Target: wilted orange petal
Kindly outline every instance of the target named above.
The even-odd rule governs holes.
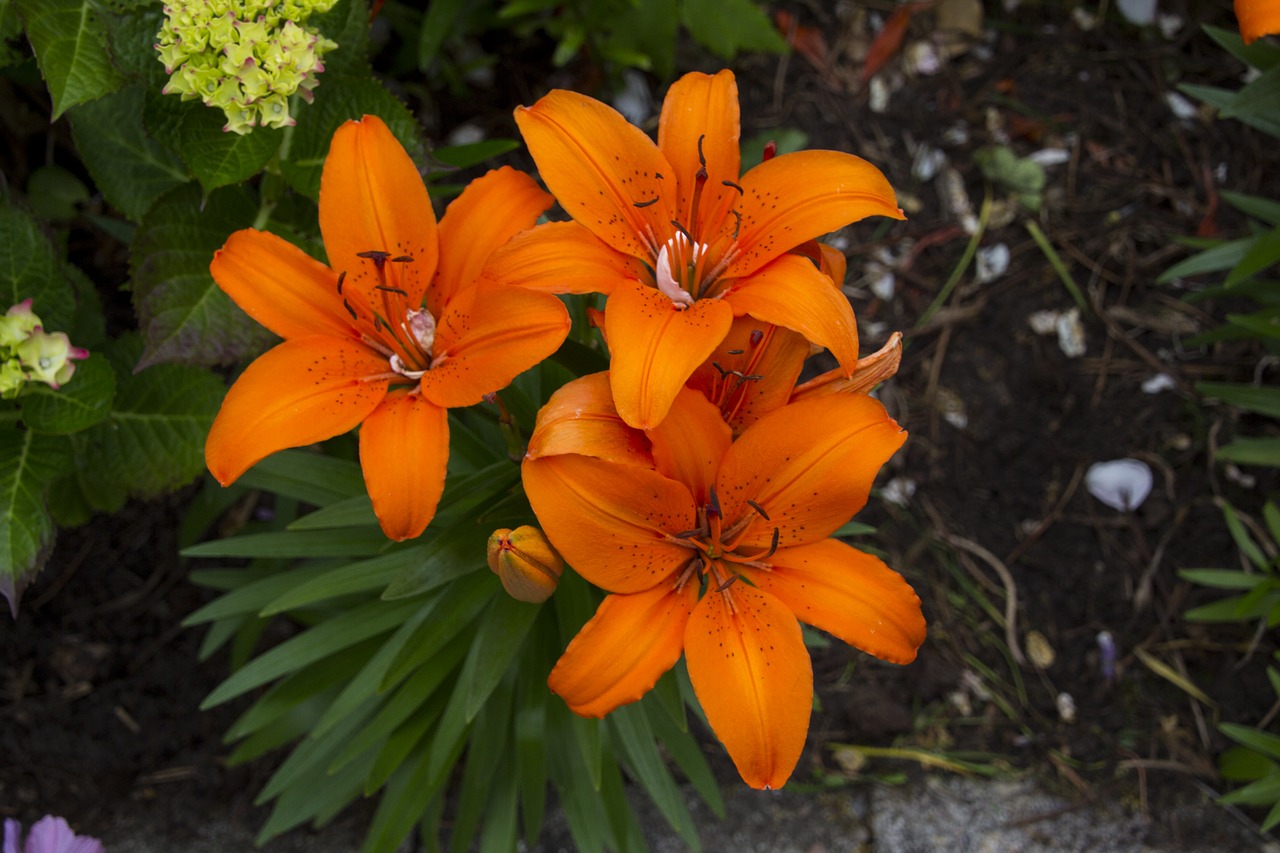
[[[436,302],[443,311],[458,288],[470,285],[476,281],[490,256],[519,232],[533,227],[540,215],[554,203],[554,199],[540,189],[532,177],[509,167],[502,167],[472,181],[448,207],[439,225],[439,241],[443,248],[439,259],[434,288]]]
[[[433,367],[421,378],[422,394],[441,407],[462,407],[480,402],[484,395],[504,388],[518,375],[554,353],[568,335],[570,320],[564,304],[553,295],[509,287],[487,285],[459,291],[439,321],[436,333]]]
[[[685,630],[685,653],[692,684],[708,721],[730,755],[744,781],[754,788],[781,788],[792,774],[805,744],[812,700],[812,673],[810,660],[795,616],[779,599],[740,582],[723,594],[709,591],[697,605]]]
[[[700,393],[690,388],[682,388],[661,425],[646,432],[652,443],[652,452],[656,469],[661,473],[688,486],[697,504],[707,504],[719,463],[732,441],[731,429],[721,417],[719,409]]]
[[[694,234],[711,233],[711,219],[729,208],[728,199],[737,199],[737,192],[722,181],[737,183],[740,176],[739,117],[738,89],[732,71],[723,70],[713,75],[694,72],[686,74],[670,87],[664,101],[659,124],[658,146],[673,168],[677,179],[679,195],[677,220],[688,225]],[[695,177],[701,167],[699,151],[706,165],[707,176],[700,202],[697,221],[691,220],[692,201],[696,185]]]
[[[517,286],[549,293],[611,293],[619,281],[638,281],[644,273],[644,267],[636,258],[617,252],[576,222],[556,222],[538,226],[514,238],[494,254],[485,270],[486,277],[509,286]]]
[[[795,246],[870,215],[882,215],[897,219],[905,218],[898,208],[894,191],[880,170],[865,160],[846,153],[820,150],[808,150],[778,156],[751,169],[740,181],[745,193],[739,208],[742,215],[742,226],[738,241],[741,251],[724,273],[728,277],[748,275]]]
[[[678,392],[693,372],[710,354],[726,335],[732,322],[733,311],[724,300],[700,299],[684,310],[677,309],[670,299],[657,290],[637,284],[619,286],[609,298],[606,308],[606,332],[612,354],[610,369],[612,391],[617,410],[627,423],[638,428],[652,428],[660,423]]]
[[[899,332],[894,332],[887,343],[878,351],[859,360],[852,374],[846,378],[840,368],[828,371],[796,387],[790,398],[792,402],[826,394],[845,393],[867,393],[877,385],[895,375],[901,362],[903,335]]]
[[[358,339],[336,289],[337,275],[288,241],[270,233],[245,228],[230,235],[222,249],[216,251],[209,270],[219,286],[235,303],[255,320],[282,338],[291,338],[317,334]]]
[[[751,572],[751,581],[758,588],[773,594],[795,613],[800,620],[829,633],[865,652],[892,663],[905,664],[914,660],[918,648],[925,639],[926,627],[919,598],[903,578],[877,558],[834,539],[826,539],[812,544],[779,550],[769,561],[774,568],[770,571]]]
[[[768,513],[768,520],[757,518],[742,539],[745,547],[767,547],[776,527],[783,547],[814,542],[826,538],[864,506],[878,470],[906,440],[906,433],[891,419],[877,400],[864,395],[837,395],[802,401],[770,412],[742,433],[725,456],[716,482],[725,518],[732,520],[749,511],[745,502],[752,499]]]
[[[618,463],[654,467],[645,432],[626,426],[614,407],[607,373],[596,373],[570,381],[554,392],[546,404],[538,414],[536,427],[530,438],[526,455],[528,459],[572,453]]]
[[[1280,33],[1280,4],[1273,0],[1235,0],[1234,7],[1243,41],[1248,45],[1261,36]]]
[[[693,498],[686,487],[653,471],[576,455],[561,455],[525,461],[521,469],[525,491],[545,533],[569,564],[589,581],[611,592],[629,593],[642,592],[670,578],[690,561],[693,552],[668,540],[668,535],[690,529],[696,524]]]
[[[786,404],[810,350],[809,342],[796,332],[745,315],[735,319],[728,334],[712,355],[695,372],[687,384],[701,392],[719,406],[725,419],[736,432],[755,422],[762,414]]]
[[[550,674],[548,685],[552,691],[561,696],[575,713],[589,717],[602,717],[617,707],[640,699],[681,656],[686,624],[697,600],[697,583],[689,583],[678,593],[665,583],[650,590],[628,595],[609,595],[570,643]]]
[[[795,255],[784,255],[752,275],[735,282],[726,298],[737,317],[745,314],[795,331],[814,343],[829,349],[846,371],[851,372],[856,365],[858,356],[857,326],[851,305],[842,291],[832,286],[831,280],[806,259]]]
[[[362,422],[385,396],[388,381],[360,381],[360,377],[387,373],[387,361],[362,345],[331,337],[311,336],[287,340],[253,361],[228,392],[206,440],[206,460],[209,470],[224,487],[239,478],[253,464],[281,449],[314,443],[346,432]]]
[[[360,431],[360,459],[366,485],[383,532],[396,542],[415,537],[424,531],[434,516],[444,487],[449,449],[448,411],[424,399],[421,395],[393,391],[364,421]]]
[[[563,90],[553,90],[530,108],[518,107],[514,116],[543,180],[568,214],[616,250],[645,260],[655,256],[643,235],[671,233],[671,220],[676,219],[676,173],[651,139],[609,106],[587,96]]]
[[[357,253],[377,251],[414,258],[410,263],[387,263],[388,284],[406,291],[408,305],[419,306],[435,272],[438,253],[435,216],[423,180],[409,156],[382,120],[372,115],[345,123],[335,132],[322,174],[319,219],[330,267],[335,271],[348,273],[343,287],[361,295],[366,305],[379,304],[372,300],[373,288],[380,283],[372,261],[357,257]],[[434,315],[439,307],[427,302]]]

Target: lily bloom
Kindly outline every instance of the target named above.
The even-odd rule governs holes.
[[[857,362],[856,326],[849,302],[811,261],[790,251],[819,236],[873,214],[903,219],[893,190],[879,170],[859,157],[839,152],[811,150],[777,156],[740,175],[740,116],[735,77],[728,70],[712,75],[688,73],[670,88],[661,111],[657,144],[606,104],[573,92],[554,90],[529,108],[517,108],[515,117],[543,180],[574,222],[542,225],[502,251],[520,284],[552,292],[608,293],[605,330],[611,350],[610,380],[618,412],[629,425],[647,429],[659,425],[685,381],[726,336],[733,318],[748,315],[792,330],[832,352],[848,374]]]
[[[1280,33],[1280,3],[1275,0],[1234,0],[1234,10],[1237,17],[1242,38],[1245,44],[1249,44],[1261,36]]]
[[[596,374],[568,383],[543,407],[522,470],[524,487],[542,528],[556,549],[584,578],[611,593],[569,645],[550,675],[549,686],[579,715],[599,717],[642,697],[684,654],[693,687],[710,724],[747,783],[756,788],[780,788],[794,771],[806,738],[812,698],[812,669],[799,624],[801,620],[881,659],[900,664],[913,660],[926,632],[919,599],[902,577],[879,560],[829,536],[865,504],[875,474],[907,437],[876,400],[865,395],[841,394],[793,403],[764,414],[735,440],[715,405],[691,388],[680,391],[662,425],[644,432],[627,426],[611,403],[608,375]]]
[[[488,260],[495,249],[534,223],[553,201],[528,175],[505,167],[477,179],[453,201],[438,226],[425,185],[409,156],[380,118],[367,116],[337,129],[323,170],[319,208],[320,226],[329,263],[325,266],[277,235],[251,229],[234,232],[211,262],[212,277],[244,311],[285,340],[252,363],[230,389],[206,439],[206,462],[221,484],[229,485],[254,464],[277,450],[321,441],[360,426],[360,462],[375,512],[386,535],[398,541],[419,535],[432,520],[444,485],[449,447],[448,408],[473,405],[555,351],[569,332],[568,312],[555,296],[510,286]]]

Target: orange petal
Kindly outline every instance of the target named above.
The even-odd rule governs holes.
[[[523,486],[542,529],[562,556],[587,580],[611,592],[638,593],[670,579],[690,561],[694,552],[670,540],[669,535],[693,528],[696,523],[693,499],[686,487],[655,472],[576,455],[565,455],[526,460],[522,467]]]
[[[841,251],[826,243],[818,242],[817,246],[820,253],[820,269],[822,273],[830,278],[837,289],[842,288],[847,274],[847,256]]]
[[[858,354],[857,326],[851,305],[842,290],[833,287],[831,280],[806,259],[795,255],[784,255],[749,277],[737,280],[725,298],[732,305],[735,316],[748,314],[761,320],[793,330],[815,344],[828,348],[846,371],[851,372],[856,365]]]
[[[618,412],[628,424],[640,428],[656,427],[665,416],[679,390],[697,367],[707,358],[728,332],[734,314],[728,303],[717,299],[698,300],[685,310],[678,310],[670,299],[657,290],[637,283],[618,287],[606,304],[606,332],[612,355],[610,370],[612,391]]]
[[[725,273],[727,277],[748,275],[798,245],[870,215],[882,215],[897,219],[906,218],[898,208],[894,191],[884,176],[876,167],[856,156],[840,152],[809,150],[778,156],[755,167],[741,178],[744,196],[738,209],[743,216],[738,241],[740,253],[729,265]]]
[[[685,630],[685,652],[691,681],[708,721],[730,755],[744,781],[754,788],[780,789],[789,778],[800,757],[807,733],[812,699],[812,673],[810,660],[795,616],[779,599],[740,582],[722,593],[708,592],[695,609]]]
[[[714,233],[719,211],[728,209],[727,200],[737,200],[737,191],[722,182],[727,181],[737,183],[740,176],[739,117],[738,89],[732,71],[723,70],[713,75],[694,72],[685,75],[671,86],[663,103],[658,132],[658,146],[673,168],[677,181],[679,197],[677,218],[696,234]],[[707,176],[699,204],[697,222],[691,215],[697,175],[704,160]]]
[[[518,375],[554,353],[567,337],[571,322],[564,304],[553,295],[515,288],[496,286],[479,286],[459,291],[441,318],[436,331],[433,365],[421,379],[422,394],[438,405],[446,407],[468,406],[480,402],[484,395],[504,388]]]
[[[448,411],[428,401],[418,394],[393,392],[364,421],[360,431],[360,459],[366,485],[382,530],[391,540],[400,541],[421,535],[434,516],[444,487],[449,449]]]
[[[386,264],[387,285],[406,291],[409,305],[420,305],[436,270],[438,251],[436,222],[425,185],[413,161],[382,120],[374,116],[366,116],[358,121],[348,121],[335,132],[322,174],[319,220],[330,265],[335,272],[347,272],[343,291],[364,302],[363,308],[381,303],[373,298],[374,288],[381,284],[374,261],[356,256],[360,253],[375,251],[414,258],[412,262]],[[427,307],[439,317],[439,306],[428,300]]]
[[[618,463],[654,467],[648,441],[644,433],[625,424],[614,408],[607,373],[596,373],[570,381],[553,393],[545,406],[539,411],[535,428],[530,438],[526,458],[531,459],[572,453]]]
[[[646,273],[642,263],[631,256],[619,253],[576,222],[556,222],[538,226],[517,236],[493,254],[484,272],[487,277],[508,286],[517,286],[549,293],[611,293],[618,282],[637,281]]]
[[[617,707],[640,699],[679,658],[682,650],[686,624],[697,600],[697,584],[688,582],[678,593],[665,583],[648,590],[633,594],[607,596],[594,615],[572,640],[550,674],[548,685],[552,691],[564,698],[571,710],[582,716],[602,717]]]
[[[386,395],[387,380],[363,381],[359,378],[388,372],[387,360],[359,344],[331,337],[311,336],[286,340],[251,363],[228,392],[206,440],[206,462],[211,473],[224,486],[236,481],[251,465],[282,449],[310,444],[347,432],[366,418]]]
[[[809,342],[798,333],[745,315],[735,319],[728,334],[709,359],[696,370],[687,385],[701,392],[719,407],[725,420],[738,433],[765,413],[786,404],[809,352]]]
[[[805,544],[826,538],[864,506],[878,470],[906,440],[906,433],[891,419],[877,400],[864,395],[837,395],[802,401],[770,412],[742,433],[724,457],[716,483],[727,523],[749,512],[746,501],[753,500],[768,514],[768,520],[758,517],[743,536],[742,544],[749,548],[768,547],[776,528],[782,547]]]
[[[246,228],[231,234],[222,248],[215,253],[209,270],[218,285],[242,309],[255,320],[281,337],[286,339],[311,335],[358,338],[336,290],[337,276],[330,269],[309,256],[304,251],[276,235]]]
[[[1274,0],[1235,0],[1234,8],[1243,41],[1248,44],[1265,35],[1280,33],[1280,5]]]
[[[439,240],[442,248],[434,285],[435,297],[443,312],[456,290],[475,282],[491,255],[518,233],[534,226],[539,216],[553,204],[554,199],[540,189],[532,177],[509,167],[502,167],[472,181],[448,207],[439,225]]]
[[[758,588],[774,595],[793,611],[800,620],[829,633],[865,652],[892,663],[905,664],[913,660],[926,635],[926,627],[919,598],[903,578],[877,558],[834,539],[826,539],[812,544],[779,550],[770,560],[772,571],[751,571],[751,582]]]
[[[647,431],[656,468],[660,473],[689,487],[697,505],[707,504],[719,465],[732,440],[731,430],[721,417],[718,408],[695,390],[684,387],[677,396],[667,415],[659,426]]]
[[[610,107],[584,95],[555,89],[529,108],[518,107],[514,116],[542,178],[567,213],[614,249],[642,259],[652,259],[656,253],[647,236],[671,233],[671,220],[676,219],[676,173],[651,139]]]
[[[867,393],[879,384],[895,375],[901,362],[903,335],[899,332],[894,332],[887,343],[878,351],[859,360],[852,374],[846,378],[840,368],[828,371],[796,387],[791,397],[792,402],[826,394],[845,393]]]

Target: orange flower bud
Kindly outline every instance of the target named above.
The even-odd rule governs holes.
[[[530,603],[540,603],[549,598],[556,588],[563,569],[563,560],[550,544],[541,530],[531,526],[523,526],[513,529],[497,529],[488,540],[487,555],[489,568],[498,575],[505,590],[515,599]]]

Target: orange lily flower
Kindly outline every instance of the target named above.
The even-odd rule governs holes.
[[[380,118],[367,116],[337,129],[323,170],[319,214],[328,267],[274,234],[250,229],[234,232],[211,262],[212,277],[244,311],[285,340],[252,363],[228,392],[206,442],[206,464],[220,483],[227,486],[262,458],[284,448],[312,444],[360,426],[360,462],[375,512],[386,535],[399,541],[419,535],[432,520],[445,482],[449,445],[448,408],[473,405],[555,351],[570,329],[567,311],[556,297],[508,285],[500,270],[485,264],[495,249],[534,223],[553,201],[528,175],[505,167],[475,180],[450,206],[438,226],[424,182],[409,156]]]
[[[735,77],[728,70],[712,75],[688,73],[671,87],[663,105],[656,144],[607,105],[573,92],[554,90],[530,108],[517,108],[516,120],[544,181],[574,222],[543,225],[516,240],[502,252],[520,284],[552,292],[606,292],[606,331],[612,354],[610,377],[618,412],[628,424],[645,429],[659,425],[685,381],[725,337],[734,317],[748,315],[792,330],[831,350],[848,373],[857,361],[856,325],[848,301],[813,264],[790,250],[824,234],[872,214],[902,219],[893,189],[877,168],[852,154],[815,150],[782,154],[740,175],[739,108]]]
[[[684,654],[692,684],[709,722],[747,783],[756,788],[780,788],[794,771],[805,742],[812,698],[812,670],[798,622],[804,621],[884,660],[902,664],[913,660],[926,632],[919,599],[902,577],[879,560],[829,536],[866,503],[874,475],[907,437],[876,400],[865,395],[837,395],[790,404],[765,414],[734,440],[715,406],[693,389],[681,389],[661,426],[644,432],[627,426],[613,405],[606,373],[568,382],[542,410],[522,470],[525,490],[549,540],[582,577],[611,593],[566,649],[550,675],[549,685],[578,714],[598,717],[639,698]]]
[[[1245,44],[1249,44],[1258,38],[1267,35],[1280,33],[1280,0],[1235,0],[1234,9],[1237,17],[1242,38]]]

